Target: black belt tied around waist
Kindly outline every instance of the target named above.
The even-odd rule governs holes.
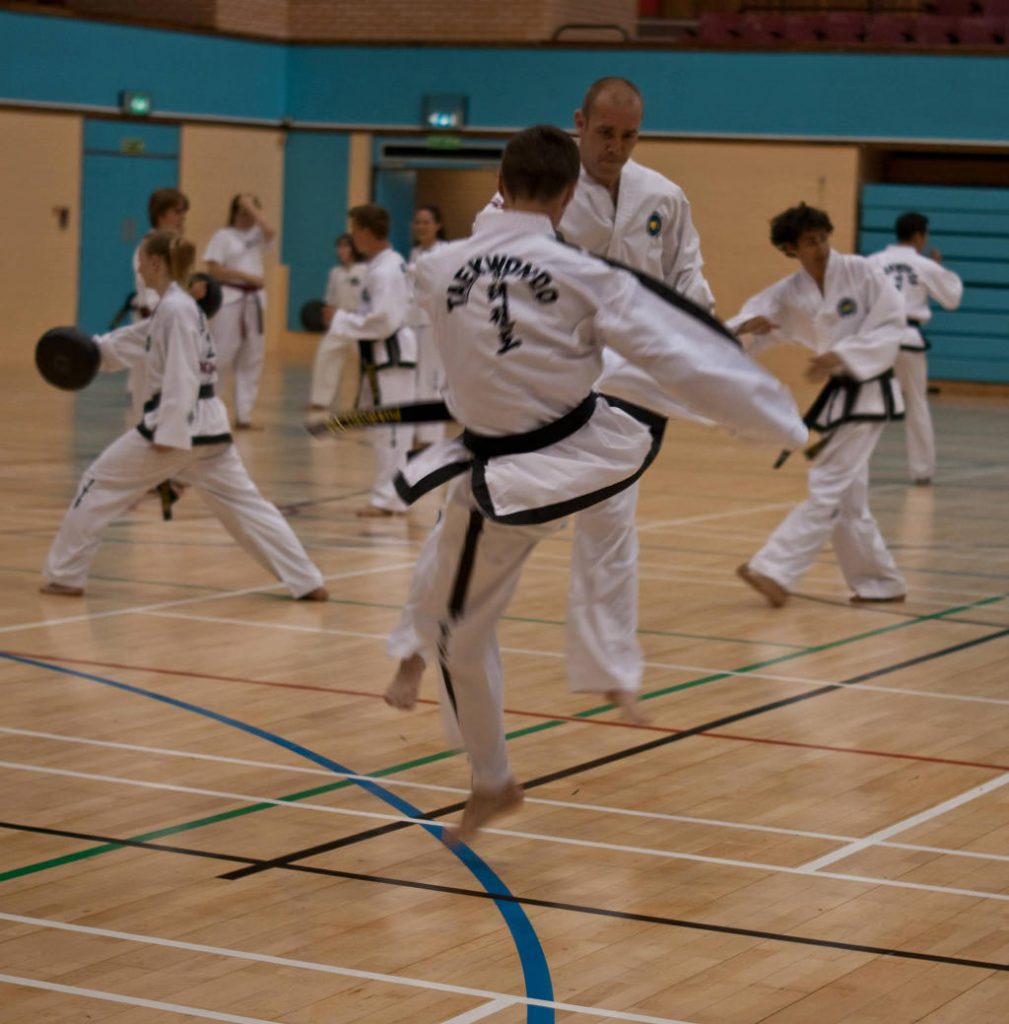
[[[144,414],[155,411],[159,407],[162,396],[160,390],[153,395],[144,403],[143,408]],[[197,399],[209,399],[215,397],[215,389],[213,384],[204,384],[199,387]]]
[[[545,448],[570,436],[587,423],[593,414],[598,396],[595,392],[591,392],[580,403],[559,419],[525,433],[492,437],[477,434],[467,429],[461,435],[462,443],[480,460],[503,456],[533,452]]]

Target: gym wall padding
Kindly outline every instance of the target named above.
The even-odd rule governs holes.
[[[971,187],[892,185],[874,184],[863,187],[859,252],[874,252],[895,241],[893,230],[895,219],[904,212],[921,212],[929,218],[929,248],[939,249],[944,264],[961,276],[965,292],[959,310],[945,311],[932,302],[933,317],[925,333],[933,346],[929,354],[930,375],[936,379],[1009,383],[1009,189]]]

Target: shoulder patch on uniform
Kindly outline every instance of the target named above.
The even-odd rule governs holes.
[[[647,223],[647,232],[651,237],[655,237],[660,233],[663,223],[662,218],[658,211],[654,211],[649,217]]]
[[[852,298],[848,297],[844,297],[838,302],[837,309],[838,314],[842,317],[847,317],[856,313],[858,308],[856,301]]]

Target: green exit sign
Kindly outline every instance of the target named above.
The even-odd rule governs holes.
[[[131,91],[121,91],[120,96],[120,104],[123,112],[133,117],[145,117],[150,115],[152,107],[151,96],[147,92]]]

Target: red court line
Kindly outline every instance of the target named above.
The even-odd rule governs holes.
[[[382,700],[382,695],[371,691],[245,678],[120,663],[97,661],[53,655],[6,651],[13,656],[37,660],[150,673],[197,679],[355,696]],[[1002,771],[1009,771],[1009,764],[1002,764],[860,748],[854,748],[759,737],[713,731],[706,731],[695,734],[700,737],[848,754],[852,754],[927,763]],[[545,720],[655,732],[663,734],[678,734],[688,730],[678,728],[558,714],[543,713],[506,707],[503,711],[507,714]],[[438,700],[418,698],[418,703],[438,706]]]

